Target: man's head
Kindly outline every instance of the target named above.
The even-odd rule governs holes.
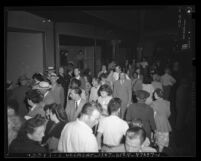
[[[56,73],[52,73],[51,72],[50,77],[51,84],[53,84],[57,83],[58,75],[57,77]]]
[[[70,93],[70,97],[74,100],[76,101],[80,99],[81,97],[82,90],[80,88],[76,87],[74,89],[73,87]]]
[[[140,102],[145,102],[146,100],[150,95],[147,91],[143,90],[138,90],[134,93],[136,93],[136,97],[139,103]]]
[[[146,133],[144,129],[140,127],[132,127],[128,129],[126,133],[126,137],[125,144],[126,152],[138,152],[146,138]]]
[[[106,71],[106,65],[102,65],[102,71]]]
[[[79,68],[74,68],[74,73],[75,77],[76,77],[80,76],[80,72]]]
[[[166,67],[164,71],[165,73],[170,74],[171,73],[170,68]]]
[[[122,80],[125,80],[126,78],[125,73],[123,72],[121,72],[119,76],[121,77],[118,79]]]
[[[99,79],[94,77],[92,80],[92,84],[95,88],[96,87],[99,85]]]
[[[84,121],[88,126],[92,128],[97,124],[98,124],[101,114],[102,111],[101,106],[100,104],[93,102],[91,103],[87,103],[84,105],[80,114],[80,120]]]
[[[64,74],[64,68],[63,67],[59,67],[59,74]]]
[[[120,66],[116,66],[115,69],[116,72],[119,73],[121,72],[121,70]]]
[[[28,85],[27,84],[29,80],[29,78],[25,75],[21,75],[18,79],[18,84],[22,86]]]
[[[108,104],[108,111],[109,115],[114,114],[119,115],[120,111],[121,104],[122,102],[120,98],[112,98]]]
[[[133,78],[136,79],[138,78],[138,73],[136,72],[133,73]]]

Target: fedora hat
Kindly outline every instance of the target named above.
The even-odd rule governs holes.
[[[54,67],[50,66],[49,66],[46,71],[55,71]]]
[[[38,90],[43,89],[49,89],[53,87],[48,83],[50,82],[42,81],[40,83],[33,87],[33,89],[40,89]]]
[[[135,93],[137,98],[141,99],[145,99],[149,97],[150,95],[147,91],[143,90],[137,90],[136,93]]]

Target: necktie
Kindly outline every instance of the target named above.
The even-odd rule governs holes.
[[[75,103],[76,111],[78,108],[78,102],[76,100]]]

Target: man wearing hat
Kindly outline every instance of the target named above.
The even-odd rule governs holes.
[[[150,94],[147,92],[143,90],[138,90],[136,91],[137,103],[134,103],[129,106],[126,115],[126,121],[132,122],[133,121],[138,119],[142,120],[143,127],[145,130],[148,138],[151,139],[151,131],[155,131],[156,129],[155,121],[154,118],[154,114],[153,110],[149,105],[145,104],[146,99],[148,98]]]
[[[33,87],[33,89],[38,89],[42,94],[44,98],[43,99],[43,106],[54,103],[56,103],[56,102],[53,95],[51,91],[50,91],[52,87],[49,82],[45,81],[41,81],[38,85]]]
[[[56,102],[56,104],[60,104],[63,108],[64,106],[64,90],[62,86],[61,85],[57,83],[57,79],[59,78],[55,73],[51,73],[50,76],[51,85],[52,85],[51,91],[53,95],[54,99]]]

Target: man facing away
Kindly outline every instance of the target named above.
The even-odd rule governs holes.
[[[85,152],[87,153],[92,152],[98,152],[98,144],[96,138],[93,133],[92,128],[99,122],[101,111],[101,106],[95,103],[86,103],[83,107],[79,118],[75,121],[66,124],[62,131],[58,146],[58,151],[61,152],[78,152],[76,153]]]
[[[126,133],[127,129],[129,128],[127,122],[119,118],[120,109],[121,105],[121,99],[119,98],[112,98],[109,103],[108,106],[108,114],[109,112],[110,116],[106,117],[101,120],[99,124],[98,131],[97,140],[99,145],[99,149],[103,149],[101,150],[103,151],[107,151],[108,148],[117,146],[120,144],[123,137]],[[103,135],[103,147],[101,148],[101,138]]]

